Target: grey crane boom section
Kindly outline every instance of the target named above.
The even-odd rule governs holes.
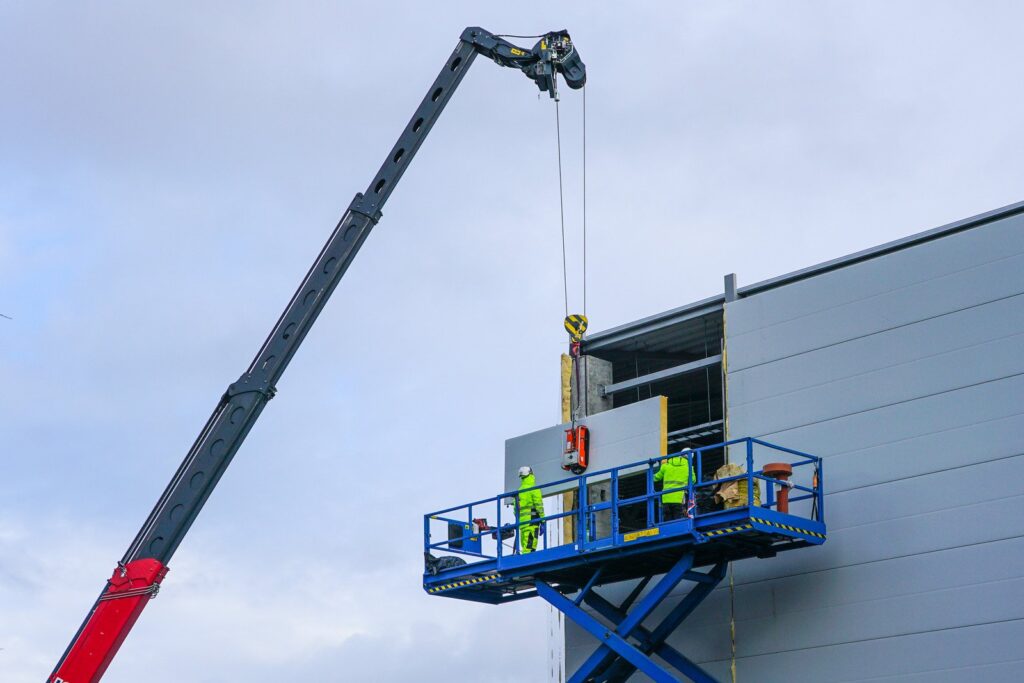
[[[278,381],[380,216],[381,210],[478,53],[501,65],[519,69],[544,92],[557,99],[557,77],[560,73],[572,89],[584,87],[586,70],[565,30],[545,34],[531,50],[520,48],[482,29],[473,27],[465,29],[458,43],[365,192],[357,193],[246,371],[228,387],[87,616],[47,680],[51,683],[97,683],[166,573],[168,563],[268,401],[273,398]]]
[[[556,97],[557,74],[562,74],[572,89],[584,86],[586,70],[565,30],[546,34],[532,50],[522,49],[480,28],[465,29],[458,43],[365,192],[357,193],[247,370],[229,386],[122,560],[123,564],[141,558],[153,558],[167,564],[268,401],[274,396],[278,381],[375,224],[381,218],[381,210],[478,53],[503,66],[519,68],[545,92]]]

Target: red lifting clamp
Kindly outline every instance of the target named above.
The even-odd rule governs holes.
[[[576,410],[572,414],[572,423],[570,428],[565,431],[566,438],[563,456],[562,469],[577,475],[581,474],[587,469],[589,450],[589,429],[585,426],[576,426]],[[588,321],[585,315],[577,314],[566,315],[564,322],[564,327],[570,337],[570,343],[569,354],[572,360],[573,371],[576,376],[576,392],[581,391],[580,372],[579,360],[581,351],[581,342],[588,325]],[[579,405],[580,397],[575,401]]]
[[[589,444],[589,430],[584,424],[565,430],[566,440],[562,468],[575,474],[582,474],[588,466]]]

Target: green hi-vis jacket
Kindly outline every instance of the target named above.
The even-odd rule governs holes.
[[[687,458],[683,456],[675,456],[663,461],[654,476],[654,482],[662,482],[664,490],[688,486],[691,478],[691,470]],[[663,504],[682,503],[687,491],[676,491],[663,494],[661,498]]]
[[[517,496],[518,508],[518,521],[523,521],[531,519],[533,510],[536,510],[538,515],[542,517],[544,516],[543,500],[540,489],[522,492],[526,489],[536,486],[535,476],[531,474],[526,477],[521,479],[521,483],[519,488],[520,492]]]

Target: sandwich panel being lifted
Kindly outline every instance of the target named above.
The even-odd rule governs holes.
[[[667,446],[667,398],[660,396],[578,419],[575,423],[588,427],[590,434],[590,471],[614,468],[646,458],[665,455]],[[530,466],[539,482],[551,482],[569,477],[570,473],[562,469],[562,454],[569,422],[508,439],[505,443],[504,490],[513,491],[519,487],[518,469],[523,466]],[[544,488],[544,496],[576,488],[574,482]]]

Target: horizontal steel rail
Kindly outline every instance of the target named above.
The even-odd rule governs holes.
[[[604,397],[655,382],[690,373],[721,363],[723,357],[719,354],[710,357],[686,363],[627,380],[602,386],[601,393]]]
[[[424,552],[439,551],[498,561],[506,555],[503,534],[517,533],[522,527],[531,526],[547,529],[550,522],[576,517],[575,547],[581,552],[620,543],[620,512],[623,507],[647,504],[647,528],[656,527],[654,510],[666,494],[685,492],[690,502],[696,502],[696,491],[739,481],[747,481],[747,507],[751,510],[777,508],[773,487],[780,486],[806,493],[789,499],[792,504],[812,499],[817,503],[808,519],[823,523],[821,469],[821,458],[807,453],[748,437],[674,453],[540,484],[436,511],[424,516]],[[572,482],[580,493],[580,504],[575,509],[547,514],[542,517],[520,520],[515,512],[512,520],[502,523],[502,506],[510,501],[515,505],[522,493],[560,486]],[[754,469],[753,453],[756,446],[798,457],[789,465],[794,469],[812,465],[817,475],[817,485],[809,487],[798,483],[779,480]],[[746,471],[737,475],[702,481],[702,456],[705,451],[717,450],[740,444],[745,446]],[[668,459],[681,456],[687,458],[693,475],[685,486],[654,490],[653,477],[656,465]],[[588,482],[598,478],[611,483],[612,495],[610,500],[584,504]],[[620,478],[645,475],[646,493],[626,498],[618,498]],[[431,542],[431,521],[468,527],[463,533],[438,542]],[[603,512],[610,512],[610,536],[599,538],[592,532],[595,516]],[[490,536],[496,541],[496,552],[492,554],[457,547],[468,541],[476,543]],[[473,515],[493,509],[496,513],[496,526],[488,525],[485,531],[473,526]],[[766,497],[755,507],[754,492],[758,481],[765,481]],[[691,514],[695,524],[700,518],[716,512],[702,512],[694,507]],[[548,534],[542,534],[544,541],[543,550],[549,549]],[[458,519],[460,510],[466,514],[466,520]]]

